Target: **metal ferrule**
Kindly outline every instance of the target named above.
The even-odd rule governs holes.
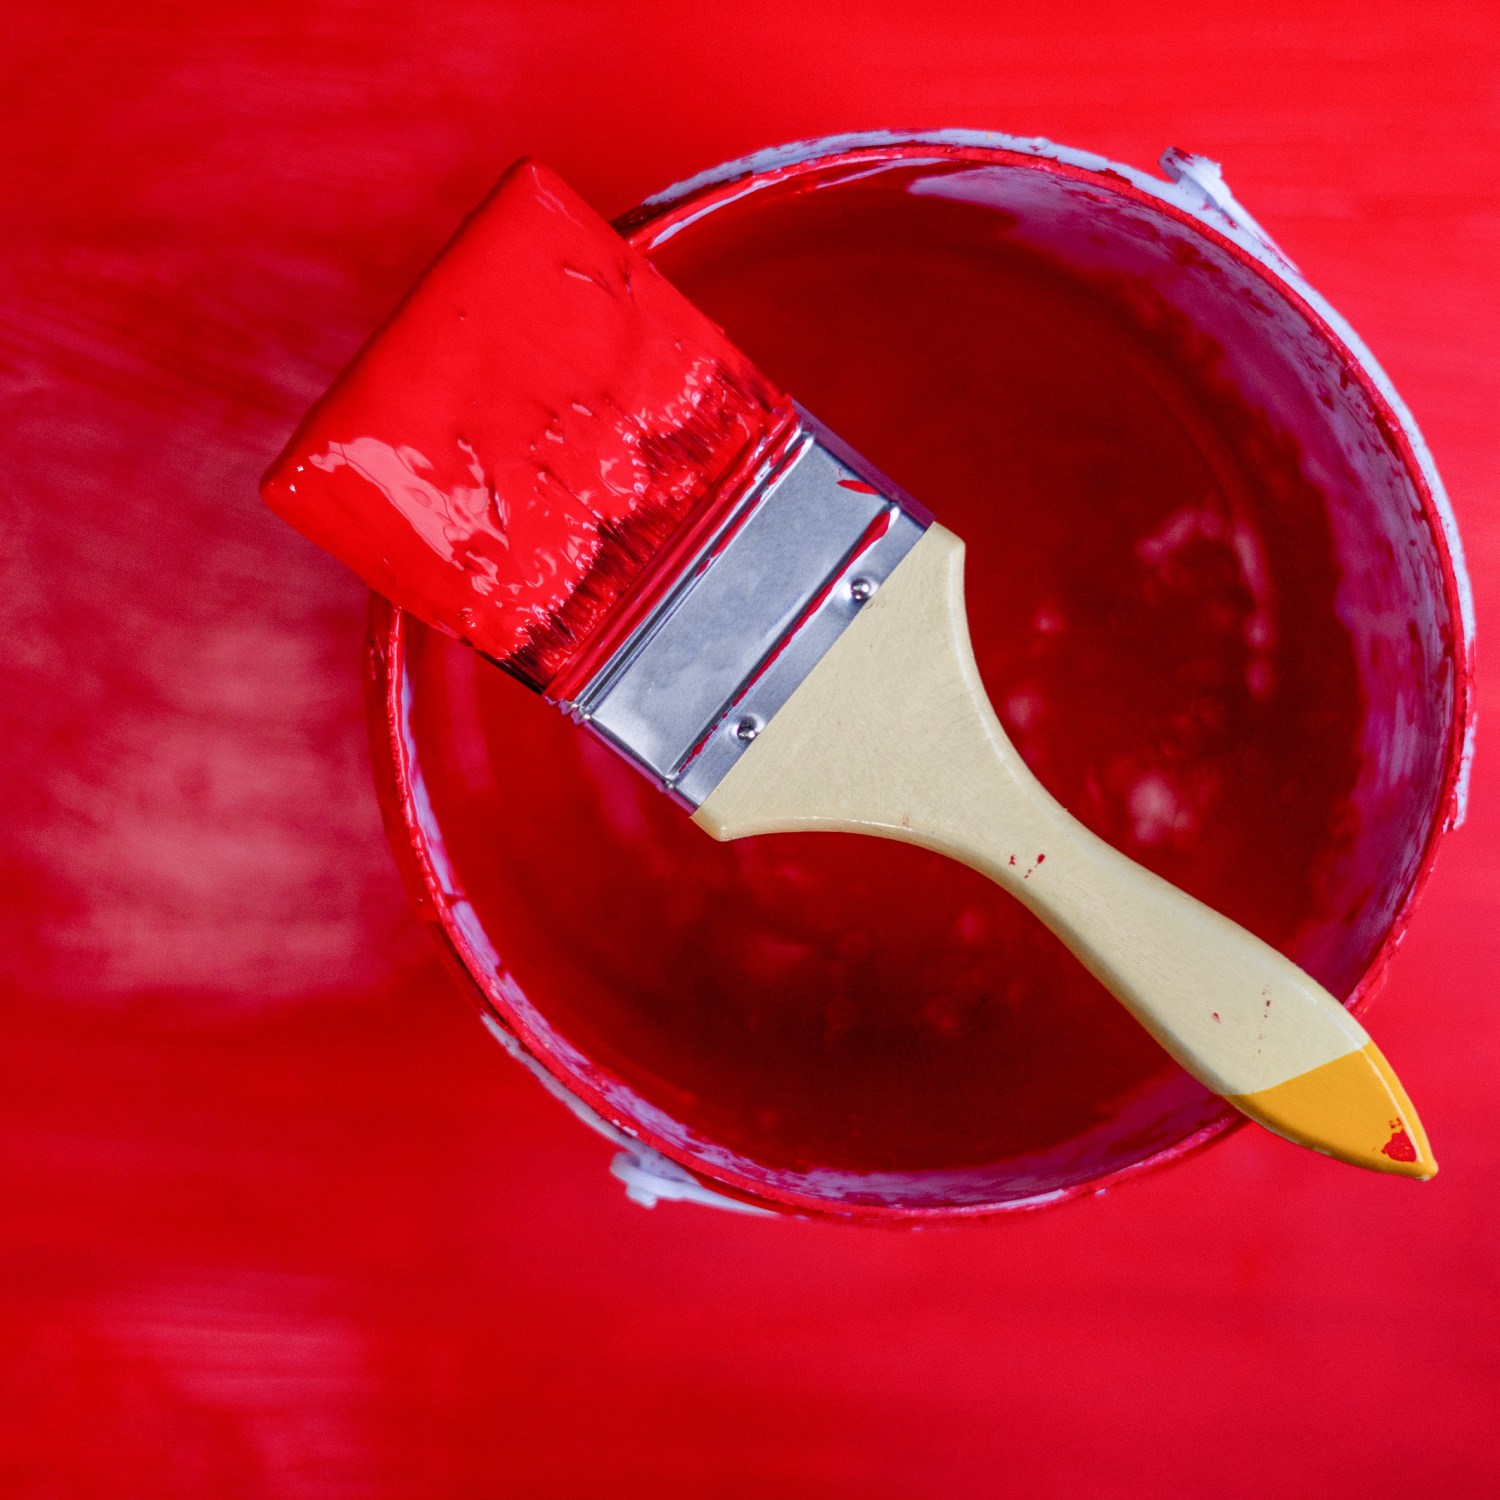
[[[802,432],[779,467],[762,475],[724,525],[682,571],[676,584],[564,710],[624,754],[677,799],[693,809],[701,805],[923,534],[932,517],[891,482],[802,412]]]

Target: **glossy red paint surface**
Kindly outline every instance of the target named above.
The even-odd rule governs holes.
[[[1496,192],[1476,167],[1496,154],[1496,37],[1485,15],[1406,4],[1275,4],[1254,11],[1218,4],[1000,13],[992,5],[843,14],[774,3],[686,27],[651,7],[360,4],[11,8],[0,21],[3,494],[0,1110],[0,1475],[9,1497],[682,1494],[1489,1495],[1500,1472],[1494,1090],[1500,1033],[1487,990],[1500,959],[1493,885],[1500,819],[1482,743],[1469,824],[1450,841],[1370,1022],[1422,1107],[1444,1167],[1430,1188],[1343,1171],[1249,1130],[1174,1171],[1069,1209],[963,1232],[898,1235],[630,1206],[604,1171],[609,1152],[505,1059],[454,994],[398,884],[370,792],[361,703],[365,592],[262,510],[254,485],[290,427],[512,156],[534,150],[610,212],[701,165],[774,140],[902,120],[1034,130],[1140,162],[1173,139],[1226,160],[1235,189],[1375,348],[1424,424],[1463,523],[1484,622],[1500,571],[1500,539],[1484,507],[1500,480],[1493,447]]]

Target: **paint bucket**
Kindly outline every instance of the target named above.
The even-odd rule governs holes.
[[[1094,831],[1275,944],[1356,1006],[1373,993],[1444,833],[1463,813],[1472,611],[1453,518],[1412,418],[1361,343],[1233,200],[1212,162],[1168,152],[1164,180],[1044,142],[951,132],[826,138],[727,164],[648,201],[620,226],[776,379],[967,538],[969,616],[981,668],[1003,722],[1042,781]],[[416,898],[500,1041],[622,1150],[614,1168],[636,1199],[688,1198],[744,1209],[916,1222],[1053,1204],[1179,1157],[1227,1131],[1239,1117],[1181,1073],[1031,916],[975,874],[920,850],[839,835],[796,835],[715,845],[625,766],[477,657],[376,600],[372,614],[370,700],[376,767],[391,836]]]

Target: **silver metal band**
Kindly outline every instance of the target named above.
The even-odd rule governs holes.
[[[691,808],[700,805],[921,536],[931,518],[914,501],[804,415],[804,433],[780,468],[764,476],[717,537],[707,543],[670,591],[565,710],[631,759],[655,781]]]

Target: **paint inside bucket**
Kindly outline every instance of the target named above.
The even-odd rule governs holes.
[[[637,243],[778,382],[966,538],[968,608],[978,664],[1002,721],[1035,773],[1069,810],[1105,839],[1286,952],[1341,997],[1369,993],[1452,804],[1466,697],[1456,578],[1423,473],[1391,408],[1324,319],[1240,247],[1120,178],[1002,149],[906,143],[794,156],[766,171],[702,184],[632,219]],[[1238,1117],[1182,1073],[1033,917],[975,873],[918,849],[841,835],[788,835],[715,845],[631,769],[463,647],[377,607],[374,693],[377,758],[393,834],[423,902],[490,1010],[574,1095],[704,1179],[780,1207],[873,1217],[973,1212],[1053,1201],[1209,1138]]]

